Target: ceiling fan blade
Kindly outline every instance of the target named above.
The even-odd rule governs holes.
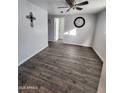
[[[65,0],[70,7],[73,7],[74,5],[75,0]]]
[[[82,10],[83,8],[78,7],[74,7],[78,10]]]
[[[69,8],[67,7],[56,7],[59,8]]]
[[[76,4],[74,5],[76,6],[80,6],[89,4],[88,3],[88,1],[86,1]]]
[[[68,12],[69,12],[71,8],[70,8],[65,11]]]

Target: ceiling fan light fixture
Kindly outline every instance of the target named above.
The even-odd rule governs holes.
[[[60,11],[60,13],[63,13],[63,11]]]

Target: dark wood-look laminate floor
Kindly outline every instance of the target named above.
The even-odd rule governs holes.
[[[19,69],[19,77],[18,75],[19,81],[19,93],[97,93],[97,89],[99,81],[102,68],[102,62],[93,50],[92,48],[83,47],[74,45],[65,44],[59,43],[55,43],[49,42],[49,47],[45,49],[20,66]]]

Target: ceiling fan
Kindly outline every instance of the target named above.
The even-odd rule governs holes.
[[[73,9],[74,10],[75,9],[80,11],[84,8],[78,7],[81,6],[89,4],[88,3],[88,1],[86,1],[79,3],[76,4],[75,0],[65,0],[69,6],[70,7],[57,7],[60,8],[70,8],[65,11],[68,12],[71,10],[69,9]]]

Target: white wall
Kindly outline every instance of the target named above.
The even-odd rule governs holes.
[[[64,43],[75,44],[75,45],[88,46],[88,47],[91,46],[93,34],[95,29],[95,25],[96,19],[95,15],[90,14],[88,15],[81,15],[67,16],[63,17],[65,18],[65,26],[64,39]],[[81,28],[76,28],[74,25],[74,20],[77,16],[78,17],[81,16],[85,19],[85,25]]]
[[[93,44],[93,48],[99,56],[103,61],[103,66],[101,76],[99,85],[97,93],[106,93],[106,10],[103,11],[98,14],[97,15],[96,31],[94,34],[94,36],[93,39],[94,37]]]
[[[96,29],[95,32],[93,39],[94,37],[93,42],[93,47],[94,49],[104,62],[106,61],[106,11],[105,10],[101,12],[97,15]]]
[[[48,23],[47,25],[48,20],[48,16],[47,11],[40,8],[32,4],[25,0],[19,0],[19,13],[18,18],[19,22],[18,27],[18,38],[19,46],[18,50],[19,54],[19,65],[23,63],[28,59],[40,51],[48,46]],[[36,18],[36,20],[34,22],[34,28],[30,27],[30,23],[29,19],[26,19],[26,15],[29,15],[29,11],[30,13],[31,11]]]

